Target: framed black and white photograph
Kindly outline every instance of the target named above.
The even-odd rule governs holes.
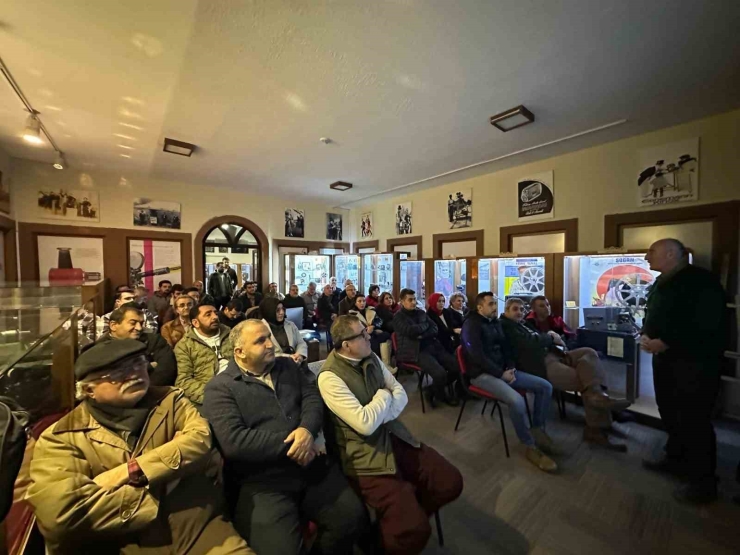
[[[81,221],[100,221],[98,191],[86,190],[69,190],[61,189],[55,190],[43,189],[38,191],[37,215],[42,218]]]
[[[447,212],[449,227],[451,229],[463,228],[472,226],[472,189],[465,189],[463,190],[458,190],[448,194],[447,201]]]
[[[360,219],[360,224],[361,238],[368,239],[373,237],[373,215],[371,211],[366,213],[362,213]]]
[[[326,213],[326,239],[331,240],[335,240],[342,241],[342,215],[340,214]]]
[[[648,207],[694,201],[698,200],[699,178],[699,137],[643,149],[638,152],[639,161],[637,182],[638,196],[638,205],[642,207]]]
[[[395,216],[396,235],[401,235],[412,234],[412,202],[396,203]]]
[[[304,238],[305,232],[305,211],[296,209],[289,209],[285,209],[285,237]]]
[[[517,191],[518,217],[519,221],[524,221],[554,218],[554,190],[553,171],[546,171],[524,178],[518,180]]]
[[[133,222],[134,226],[153,227],[175,229],[181,229],[181,203],[165,201],[158,201],[145,198],[135,198],[133,205]]]

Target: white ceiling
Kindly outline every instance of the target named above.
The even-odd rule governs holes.
[[[4,0],[0,18],[0,54],[74,168],[112,169],[123,176],[148,175],[162,179],[196,182],[349,205],[407,184],[622,119],[628,123],[423,184],[427,186],[541,158],[740,107],[740,0],[389,0],[385,1],[315,0],[300,2],[285,0],[137,0],[94,2],[83,0]],[[18,157],[52,162],[52,149],[27,147],[19,137],[26,114],[6,85],[0,82],[0,147]],[[535,124],[504,134],[489,125],[488,117],[522,103],[536,114]],[[162,153],[164,136],[197,144],[200,148],[191,159]],[[329,191],[328,184],[338,180],[353,182],[356,188],[344,193]],[[334,144],[320,144],[319,137],[330,137]]]

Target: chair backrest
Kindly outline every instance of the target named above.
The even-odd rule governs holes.
[[[456,350],[456,355],[459,367],[461,376],[466,376],[467,372],[466,364],[464,354],[462,348],[462,346],[458,346]]]
[[[294,323],[300,331],[303,327],[303,315],[304,311],[303,308],[297,307],[295,308],[289,308],[285,310],[285,319],[290,321]]]
[[[391,335],[391,339],[394,352],[397,352],[397,337],[395,332],[394,331]]]

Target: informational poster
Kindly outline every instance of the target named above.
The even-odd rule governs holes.
[[[157,290],[159,280],[169,280],[173,284],[182,283],[181,266],[181,243],[172,241],[161,241],[145,239],[129,239],[129,246],[130,273],[129,282],[130,286],[134,287],[142,285],[153,291]]]
[[[103,260],[103,238],[52,236],[39,235],[37,238],[38,252],[39,281],[41,286],[55,286],[88,285],[94,284],[104,279]]]
[[[305,291],[308,287],[309,283],[313,282],[317,284],[319,291],[329,281],[331,264],[330,257],[325,255],[294,255],[294,278],[292,282],[297,285],[300,291]]]
[[[359,290],[359,255],[335,255],[335,275],[339,284],[344,284],[347,279],[351,280]]]
[[[593,257],[590,262],[589,275],[590,307],[615,307],[639,309],[645,307],[648,288],[652,285],[659,273],[650,271],[648,263],[643,256],[605,256]]]
[[[637,197],[639,206],[647,207],[693,201],[698,200],[699,178],[699,137],[639,150],[639,160],[637,186],[638,192]]]
[[[547,171],[520,179],[517,184],[518,204],[518,217],[519,221],[525,221],[539,219],[546,219],[554,217],[554,186],[553,171]]]
[[[534,296],[544,294],[545,275],[544,258],[540,257],[532,258],[520,258],[504,259],[504,266],[503,270],[504,282],[504,297],[519,295]]]

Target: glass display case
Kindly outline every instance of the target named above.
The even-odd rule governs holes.
[[[456,260],[434,260],[434,287],[433,292],[438,293],[442,293],[445,297],[445,307],[449,306],[450,295],[457,292],[465,295],[467,301],[466,286],[466,259],[458,259]]]
[[[362,281],[361,286],[363,291],[367,292],[369,286],[374,284],[379,286],[381,293],[387,291],[392,293],[393,289],[394,255],[390,253],[384,254],[368,254],[362,255]]]
[[[317,255],[287,254],[285,257],[285,278],[283,291],[289,291],[291,284],[296,284],[301,292],[307,289],[310,282],[315,282],[319,291],[329,282],[331,267],[331,256],[327,255]]]
[[[498,302],[498,313],[504,312],[505,302],[508,297],[517,297],[523,300],[527,306],[533,297],[545,294],[546,273],[544,257],[531,256],[533,257],[501,258],[486,258],[478,260],[478,292],[491,291],[496,295]]]
[[[350,254],[346,255],[334,255],[334,262],[335,266],[334,275],[337,279],[337,283],[339,287],[343,287],[346,280],[349,279],[358,288],[360,288],[360,255],[354,254]],[[367,293],[366,289],[363,293]]]
[[[408,288],[416,291],[417,304],[420,308],[425,309],[426,292],[425,287],[425,261],[407,260],[399,260],[400,272],[400,289]],[[394,299],[397,301],[400,299]]]

